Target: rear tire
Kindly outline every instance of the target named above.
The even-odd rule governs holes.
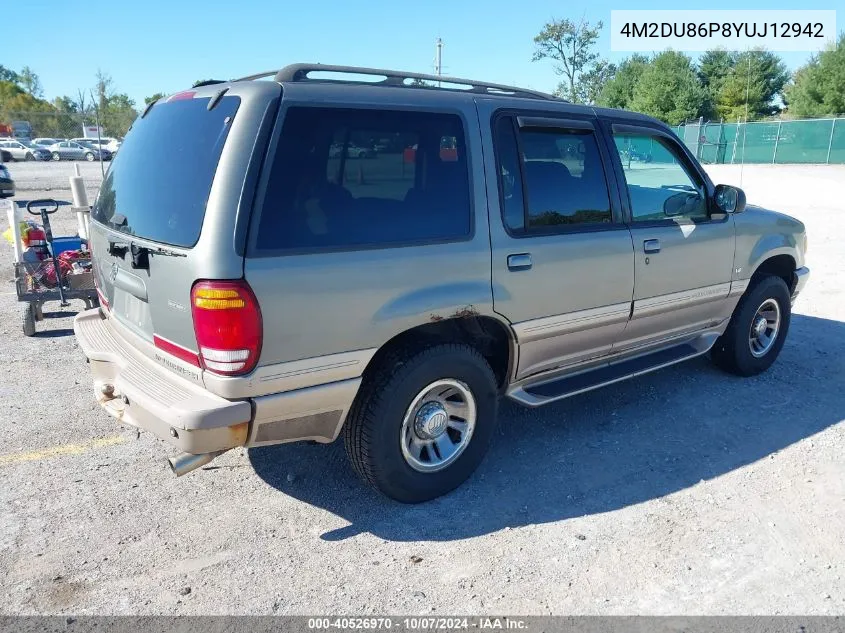
[[[461,344],[443,344],[423,349],[404,349],[390,354],[364,382],[344,426],[344,443],[353,468],[362,479],[390,498],[405,503],[420,503],[445,494],[462,484],[474,471],[483,459],[495,430],[498,404],[497,384],[493,371],[480,353],[470,346]],[[409,438],[417,448],[424,443],[427,447],[415,457],[408,452]],[[445,417],[437,417],[441,400],[436,399],[441,391],[446,394],[442,410]],[[424,438],[427,432],[437,439]]]
[[[759,279],[745,293],[736,307],[725,333],[719,338],[711,351],[711,358],[716,365],[727,372],[746,377],[758,374],[768,369],[778,357],[787,336],[791,318],[791,305],[789,289],[782,278],[775,276],[767,276]]]
[[[89,152],[85,154],[85,157],[88,162],[93,162],[95,159],[95,157],[93,153]]]
[[[35,322],[36,320],[34,303],[24,303],[21,316],[23,334],[28,337],[34,336],[36,332]]]

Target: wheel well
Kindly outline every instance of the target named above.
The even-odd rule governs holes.
[[[796,283],[795,272],[796,263],[793,257],[789,255],[781,254],[770,258],[761,263],[755,271],[752,279],[755,280],[763,276],[773,275],[782,278],[791,292],[793,291]]]
[[[508,327],[491,317],[471,315],[444,319],[414,327],[399,334],[383,345],[369,362],[364,373],[365,377],[381,364],[382,360],[391,352],[399,348],[428,346],[445,343],[461,343],[469,345],[477,349],[493,369],[499,388],[503,389],[507,384],[513,358],[512,352],[511,335]]]

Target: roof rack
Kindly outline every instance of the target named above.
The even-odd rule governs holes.
[[[250,81],[272,76],[276,82],[295,82],[312,81],[346,83],[355,83],[369,85],[385,85],[452,90],[456,90],[447,86],[441,88],[440,83],[469,86],[468,92],[472,92],[496,95],[509,95],[547,100],[564,101],[559,98],[547,93],[512,86],[446,76],[373,68],[312,63],[299,63],[286,66],[279,70],[260,73],[237,79],[232,81]],[[307,76],[313,72],[327,72],[344,74],[368,75],[385,78],[376,82],[334,79],[312,79]],[[431,86],[410,85],[405,82],[414,79],[435,82],[439,85]]]

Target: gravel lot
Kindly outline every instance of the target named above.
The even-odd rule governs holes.
[[[0,404],[3,444],[0,450],[0,613],[151,614],[493,613],[536,614],[840,614],[845,612],[845,298],[845,167],[745,167],[742,180],[750,201],[788,211],[808,224],[811,279],[795,310],[789,337],[778,362],[768,373],[749,380],[726,376],[701,359],[533,411],[503,402],[500,433],[478,473],[455,493],[425,505],[408,507],[385,500],[358,482],[347,463],[341,446],[296,445],[229,452],[206,469],[176,480],[165,466],[166,445],[122,427],[94,404],[87,367],[72,335],[71,310],[56,313],[33,339],[22,337],[11,277],[11,248],[0,248],[0,359]],[[66,197],[70,164],[15,164],[9,166],[24,198],[47,194]],[[739,183],[739,167],[712,168],[716,181]],[[68,234],[76,224],[64,209],[55,223],[56,234]],[[80,165],[94,187],[100,165]]]

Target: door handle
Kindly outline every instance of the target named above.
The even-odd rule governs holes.
[[[512,271],[525,270],[529,269],[533,266],[531,255],[528,253],[521,253],[519,254],[512,254],[507,257],[507,261],[508,269]]]
[[[660,253],[660,243],[658,239],[650,239],[644,241],[643,245],[645,254]]]

